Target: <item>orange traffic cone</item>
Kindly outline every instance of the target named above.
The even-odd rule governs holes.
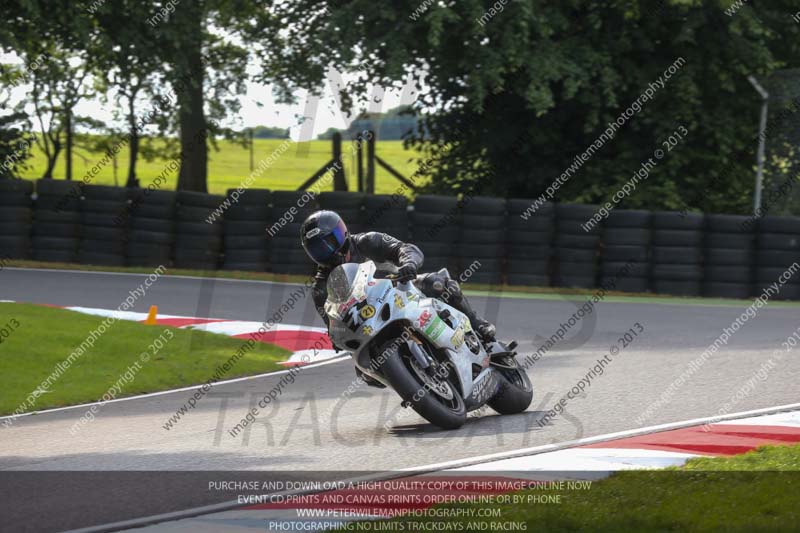
[[[147,325],[157,325],[157,317],[158,309],[156,305],[152,305],[149,310],[148,315],[144,323]]]

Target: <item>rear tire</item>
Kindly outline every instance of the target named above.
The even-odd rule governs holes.
[[[521,369],[513,356],[504,356],[497,358],[497,362],[504,365],[516,367],[515,370],[494,366],[501,386],[498,392],[487,404],[494,410],[500,414],[515,414],[523,412],[530,406],[533,396],[533,388],[527,373]]]
[[[453,404],[448,406],[441,397],[430,388],[426,388],[412,368],[411,356],[403,346],[398,347],[396,341],[392,340],[379,347],[378,354],[389,353],[381,365],[381,371],[401,398],[409,403],[418,414],[433,424],[444,429],[458,429],[466,422],[466,408],[462,397],[458,389],[449,381],[443,381],[449,387],[453,397]]]

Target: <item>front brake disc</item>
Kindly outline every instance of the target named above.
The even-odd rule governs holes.
[[[425,369],[420,368],[417,362],[413,357],[410,361],[413,370],[423,383],[425,387],[433,392],[437,395],[446,400],[453,400],[454,394],[452,387],[446,380],[442,381],[437,381],[435,377],[428,374]],[[431,369],[442,368],[440,365],[428,367]]]

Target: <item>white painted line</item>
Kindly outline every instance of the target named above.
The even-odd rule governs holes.
[[[603,442],[620,438],[636,436],[661,431],[701,425],[719,417],[708,417],[642,428],[541,446],[429,465],[415,467],[367,476],[342,480],[346,483],[364,481],[378,481],[418,474],[428,473],[448,469],[462,468],[493,460],[516,458],[525,455],[532,455],[561,450],[581,445]],[[243,506],[236,501],[231,501],[210,506],[198,507],[170,513],[99,525],[65,533],[95,533],[105,531],[115,531],[126,528],[140,527],[170,520],[175,520],[224,511]],[[780,412],[800,409],[800,403],[730,414],[719,418],[727,420],[764,414],[775,414]],[[283,495],[296,494],[311,494],[324,491],[292,491],[274,493]]]
[[[134,321],[142,321],[147,318],[148,314],[147,313],[128,311],[122,311],[106,309],[77,306],[69,306],[62,309],[96,316],[113,318],[117,320]],[[178,315],[158,314],[158,318],[192,318]]]
[[[527,293],[512,290],[495,293],[484,290],[471,289],[467,286],[463,292],[468,296],[501,299],[527,299],[545,301],[562,301],[565,296],[568,300],[579,299],[583,296],[591,297],[591,293],[584,295],[568,293],[531,293],[538,297],[532,298],[526,295]],[[699,302],[695,299],[691,302],[679,301],[682,299],[663,295],[652,295],[632,298],[645,298],[651,301],[611,301],[607,303],[620,304],[648,304],[717,307],[737,307],[742,303],[750,302],[750,299],[721,299],[727,301],[723,303]],[[250,283],[289,286],[296,287],[303,286],[303,282],[287,282],[263,280],[248,280],[211,276],[196,276],[163,274],[159,277],[195,280],[214,280],[224,282]],[[5,267],[4,270],[9,270],[43,272],[59,272],[95,275],[124,276],[148,276],[148,273],[134,273],[61,269],[55,269],[23,267]],[[794,301],[780,301],[776,308],[794,308],[800,304]],[[627,298],[631,296],[615,295],[608,298],[620,297]]]
[[[794,427],[800,427],[800,411],[793,412],[781,413],[772,415],[729,421],[721,421],[720,425],[770,425]]]
[[[688,459],[702,456],[697,454],[645,449],[611,448],[583,448],[577,447],[529,456],[524,456],[452,469],[451,472],[496,472],[507,471],[512,472],[604,472],[660,468],[682,465]]]
[[[167,521],[185,518],[227,510],[231,509],[229,501],[223,503],[204,506],[195,508],[192,510],[170,512],[137,519],[133,519],[99,525],[62,532],[65,533],[94,533],[108,531],[117,531],[129,528],[140,527]]]
[[[136,528],[172,520],[176,520],[226,511],[245,506],[236,500],[198,507],[182,511],[178,511],[117,522],[104,524],[62,532],[66,533],[95,533],[109,531],[117,531],[130,528]],[[388,476],[382,473],[350,478],[336,481],[347,484],[351,483],[355,484],[372,481],[379,481],[394,477],[402,477],[396,473]],[[326,491],[308,490],[294,490],[271,493],[276,495],[291,496],[307,495]]]
[[[231,336],[252,333],[256,333],[264,324],[264,322],[244,321],[222,319],[223,321],[182,326],[182,328],[186,328]],[[265,330],[265,332],[290,331],[298,331],[320,333],[328,333],[326,328],[311,326],[302,326],[278,324],[273,324],[270,328]]]
[[[149,273],[137,273],[115,272],[66,269],[55,269],[22,267],[5,267],[5,270],[30,271],[56,273],[60,272],[69,273],[95,275],[124,276],[132,276],[147,277]],[[213,280],[225,282],[253,283],[279,285],[302,286],[303,282],[286,282],[263,280],[246,280],[223,277],[207,276],[197,276],[162,274],[161,278],[187,279],[196,280]]]
[[[513,458],[525,455],[533,455],[573,447],[659,432],[706,424],[726,420],[730,420],[764,414],[769,414],[800,409],[800,403],[786,405],[730,414],[723,416],[714,416],[652,426],[591,437],[587,437],[564,442],[537,446],[506,452],[502,452],[422,466],[403,469],[403,471],[422,473],[469,466],[490,461]]]
[[[50,413],[86,407],[102,403],[107,404],[141,399],[194,390],[201,388],[205,383],[174,389],[121,398],[113,399],[106,402],[101,401],[44,410],[23,413],[18,415],[14,415],[0,416],[0,420],[21,418],[27,416],[48,414]],[[280,370],[249,376],[220,381],[213,384],[212,388],[221,385],[257,379],[269,376],[279,375],[290,372],[290,370]],[[337,359],[327,360],[312,364],[304,365],[303,368],[313,368],[343,361],[351,358],[348,354]]]
[[[190,329],[222,334],[230,336],[257,332],[266,322],[214,318],[192,317],[182,315],[158,314],[157,316],[158,319],[176,319],[197,320],[198,323],[179,326],[180,329]],[[62,309],[74,311],[95,316],[110,317],[120,320],[135,321],[142,322],[148,317],[148,313],[127,311],[122,311],[76,306],[69,306]],[[287,324],[274,324],[264,332],[289,331],[297,331],[323,333],[328,333],[326,328],[315,326],[306,326]]]

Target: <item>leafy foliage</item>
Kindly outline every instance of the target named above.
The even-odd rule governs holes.
[[[423,121],[432,142],[425,142],[421,130],[409,142],[425,149],[437,174],[429,189],[436,192],[472,191],[520,197],[540,195],[627,108],[680,57],[686,64],[558,191],[557,201],[605,202],[681,124],[690,131],[686,142],[670,151],[635,194],[625,200],[624,207],[679,208],[685,205],[708,211],[746,212],[750,202],[760,99],[746,79],[797,64],[800,28],[790,17],[793,3],[787,0],[746,5],[730,16],[724,12],[731,2],[702,2],[698,0],[638,0],[601,6],[585,0],[508,2],[493,16],[486,18],[493,1],[467,0],[456,3],[432,3],[419,15],[419,0],[396,1],[376,11],[369,0],[330,3],[304,0],[278,5],[290,22],[284,49],[271,51],[285,59],[269,74],[302,85],[322,78],[329,63],[344,71],[359,64],[366,73],[348,85],[347,93],[365,92],[369,83],[397,84],[411,71],[423,90],[417,110],[439,110]],[[292,72],[291,64],[308,66]]]
[[[253,130],[253,137],[259,139],[284,139],[289,138],[289,131],[284,128],[261,126],[256,126]]]
[[[55,3],[42,0],[0,2],[6,24],[0,32],[0,47],[28,59],[43,49],[53,52],[52,57],[37,74],[42,81],[42,90],[28,92],[24,108],[38,100],[43,101],[39,108],[51,115],[38,121],[51,163],[45,175],[50,174],[61,151],[65,133],[64,118],[82,93],[73,85],[91,78],[102,93],[113,97],[120,115],[126,123],[131,148],[127,184],[136,184],[135,166],[138,155],[181,158],[179,188],[206,191],[207,145],[215,146],[215,135],[246,142],[240,129],[222,128],[219,122],[238,113],[248,74],[246,70],[254,28],[251,22],[266,9],[263,1],[231,2],[224,0],[183,0],[179,2],[124,0],[83,0]],[[153,127],[160,136],[178,136],[179,142],[168,143],[159,150],[145,139],[141,148],[142,124],[137,128],[137,119],[146,115],[152,120],[143,126]],[[267,15],[263,20],[271,24],[272,18]]]
[[[30,150],[32,141],[20,125],[25,119],[25,115],[20,113],[16,113],[4,116],[0,116],[0,178],[18,178],[20,171],[26,168],[25,162],[30,155]]]

